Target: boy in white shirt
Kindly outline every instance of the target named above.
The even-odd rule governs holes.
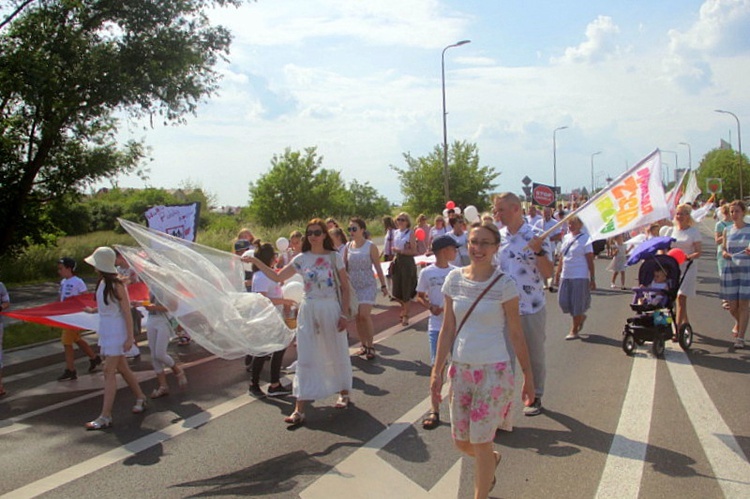
[[[63,374],[58,379],[58,381],[73,380],[77,380],[77,373],[75,367],[75,357],[73,347],[74,342],[89,358],[89,373],[93,372],[102,362],[101,358],[95,354],[91,347],[86,341],[82,339],[79,331],[75,329],[63,329],[61,339],[64,349],[66,367]],[[69,298],[87,292],[87,287],[83,280],[74,274],[76,266],[76,261],[69,257],[63,257],[57,262],[58,273],[62,278],[60,285],[60,301],[64,301]]]
[[[444,297],[441,289],[448,273],[455,268],[450,262],[456,259],[457,251],[459,245],[454,238],[446,234],[435,238],[432,242],[431,251],[435,256],[436,262],[423,269],[419,276],[417,284],[417,301],[430,310],[431,314],[428,320],[428,332],[430,345],[431,365],[435,360],[437,342],[444,315]],[[433,404],[431,411],[423,422],[423,428],[432,429],[439,425],[439,408]]]

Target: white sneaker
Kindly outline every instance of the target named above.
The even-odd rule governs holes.
[[[738,349],[744,349],[745,345],[745,342],[743,338],[737,338],[735,341],[734,346],[735,350]]]

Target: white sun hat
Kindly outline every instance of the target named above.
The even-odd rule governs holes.
[[[98,247],[93,254],[85,258],[84,261],[92,266],[97,270],[104,273],[111,273],[116,274],[117,270],[115,266],[116,255],[114,250],[109,247]]]

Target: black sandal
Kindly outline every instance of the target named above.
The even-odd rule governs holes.
[[[439,412],[432,411],[428,414],[426,418],[422,421],[422,425],[424,429],[428,429],[429,430],[437,428],[440,424]]]
[[[364,357],[368,360],[374,360],[376,357],[375,351],[374,347],[365,347],[366,352]]]

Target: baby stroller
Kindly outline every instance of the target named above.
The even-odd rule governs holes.
[[[687,323],[680,326],[678,331],[675,322],[675,303],[678,291],[682,283],[680,267],[678,261],[668,254],[656,254],[660,250],[669,250],[673,239],[669,237],[656,237],[643,242],[635,249],[628,260],[627,265],[633,265],[642,260],[638,275],[638,282],[641,287],[633,288],[634,296],[630,307],[637,315],[628,319],[623,331],[622,349],[628,355],[633,355],[637,345],[642,345],[646,342],[652,342],[652,351],[655,356],[662,357],[665,349],[665,341],[676,338],[683,350],[687,351],[691,347],[693,339],[692,327]],[[666,275],[666,284],[664,288],[647,288],[653,281],[655,271],[661,269]],[[693,264],[690,260],[688,267]]]

